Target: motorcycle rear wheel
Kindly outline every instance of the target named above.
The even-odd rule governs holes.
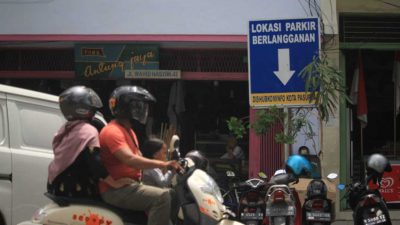
[[[379,207],[374,207],[370,208],[363,208],[358,210],[360,210],[359,213],[361,213],[357,215],[355,220],[355,224],[364,224],[363,220],[365,219],[363,218],[369,218],[367,217],[370,212],[371,211],[375,211],[375,214],[378,215],[384,214],[386,219],[386,222],[380,223],[377,224],[380,225],[389,225],[393,224],[391,222],[390,216],[387,210],[385,210]]]
[[[289,223],[287,223],[287,217],[273,217],[272,220],[273,224],[272,222],[272,225],[289,225]]]

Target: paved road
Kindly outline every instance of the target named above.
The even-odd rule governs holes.
[[[337,221],[333,223],[331,224],[333,225],[353,225],[353,221]],[[400,225],[400,220],[397,220],[393,221],[392,219],[392,225]]]

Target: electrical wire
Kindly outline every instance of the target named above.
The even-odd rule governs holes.
[[[400,8],[400,3],[398,4],[393,3],[382,0],[378,0],[381,2],[395,7]]]

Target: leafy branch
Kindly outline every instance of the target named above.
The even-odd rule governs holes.
[[[305,124],[307,122],[305,114],[295,117],[291,117],[288,113],[284,112],[275,105],[267,110],[258,110],[256,113],[256,118],[253,123],[249,123],[248,120],[243,120],[233,117],[226,121],[228,125],[228,129],[238,138],[242,138],[247,133],[247,129],[252,128],[258,136],[259,135],[266,133],[273,125],[278,124],[283,127],[287,124],[287,129],[281,132],[276,134],[275,139],[278,143],[294,143],[296,135]]]
[[[305,88],[306,92],[310,95],[310,101],[314,101],[319,113],[320,120],[327,122],[329,118],[333,116],[336,110],[339,103],[340,98],[343,98],[350,102],[350,98],[346,95],[346,89],[345,78],[341,71],[338,71],[337,69],[330,65],[328,60],[325,54],[320,57],[314,57],[313,61],[309,64],[301,71],[299,76],[305,81]]]
[[[248,125],[248,117],[241,119],[240,119],[236,117],[230,117],[230,119],[226,121],[228,126],[228,129],[234,134],[236,138],[241,139],[247,133]]]

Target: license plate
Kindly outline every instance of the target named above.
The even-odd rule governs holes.
[[[266,215],[269,216],[291,216],[295,215],[295,210],[294,206],[279,207],[273,206],[271,207],[267,207],[266,211]]]
[[[386,222],[386,218],[384,214],[382,215],[380,215],[375,217],[364,219],[363,218],[364,225],[374,225]]]
[[[244,212],[240,214],[241,221],[242,220],[263,220],[264,216],[264,214],[260,212],[256,213]]]
[[[328,222],[331,221],[331,215],[330,213],[316,212],[306,212],[306,220],[309,221],[324,221]]]

